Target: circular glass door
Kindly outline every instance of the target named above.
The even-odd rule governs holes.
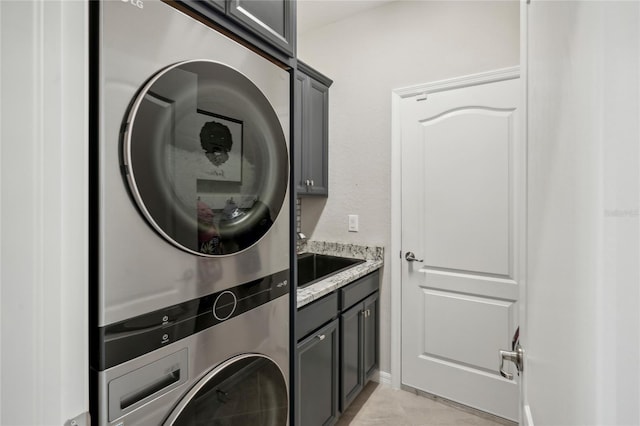
[[[191,253],[206,256],[216,256],[233,254],[252,246],[268,232],[282,208],[288,184],[288,150],[280,121],[266,97],[247,77],[226,65],[211,61],[199,60],[179,63],[162,70],[147,83],[134,100],[128,117],[123,146],[124,168],[130,191],[139,209],[154,229],[175,246]]]
[[[281,371],[273,361],[261,355],[249,354],[230,359],[206,375],[185,397],[169,416],[164,425],[169,426],[223,425],[232,426],[260,425],[265,426],[285,426],[288,418],[288,397],[285,379]]]

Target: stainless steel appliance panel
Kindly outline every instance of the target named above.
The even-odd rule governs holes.
[[[129,2],[114,1],[101,2],[100,116],[99,121],[100,188],[99,247],[99,327],[191,299],[289,268],[289,226],[288,187],[284,204],[268,234],[252,247],[235,255],[207,258],[182,251],[164,240],[147,222],[139,212],[129,193],[121,170],[123,125],[131,102],[145,82],[165,67],[182,61],[205,60],[217,61],[235,69],[253,82],[269,101],[279,120],[288,147],[289,141],[289,72],[162,2],[145,0],[143,8],[136,7]]]
[[[260,354],[274,361],[281,371],[286,383],[289,383],[289,349],[288,310],[289,296],[282,296],[277,299],[216,326],[142,356],[99,373],[100,417],[96,423],[100,425],[161,425],[200,380],[225,361],[239,355],[253,353]],[[150,366],[171,359],[176,359],[174,365],[155,370],[159,381],[176,369],[188,370],[188,377],[184,382],[167,383],[167,387],[145,397],[141,401],[123,409],[118,405],[128,397],[127,392],[117,390],[118,394],[110,395],[110,389],[116,388],[134,374],[136,380],[145,375]],[[185,349],[188,354],[188,366],[186,369],[180,360]],[[153,383],[153,377],[147,377],[145,381],[139,381],[141,388],[147,383]]]

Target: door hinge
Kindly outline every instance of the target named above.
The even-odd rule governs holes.
[[[399,253],[399,258],[402,259],[402,250],[400,250]]]

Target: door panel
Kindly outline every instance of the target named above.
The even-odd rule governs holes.
[[[295,2],[287,0],[230,0],[227,5],[227,10],[228,16],[230,16],[272,44],[278,47],[291,56],[295,56]]]
[[[303,160],[306,156],[303,150],[307,148],[303,142],[305,138],[303,125],[307,112],[303,96],[305,83],[307,84],[308,77],[296,71],[295,75],[293,91],[294,95],[294,106],[293,110],[294,122],[294,142],[295,146],[294,153],[294,172],[296,191],[299,193],[305,192],[308,188],[302,183],[305,179],[302,175],[303,166],[302,164]]]
[[[341,315],[340,323],[341,379],[340,410],[343,412],[355,397],[364,387],[361,364],[362,358],[360,351],[362,347],[360,340],[360,333],[362,317],[362,303],[359,303]]]
[[[423,289],[424,333],[424,345],[423,356],[437,358],[451,361],[496,374],[498,373],[495,348],[511,338],[510,329],[513,303],[511,302],[446,292]]]
[[[336,420],[338,415],[338,401],[339,387],[338,383],[339,363],[339,339],[338,318],[299,344],[297,348],[298,368],[297,388],[296,392],[297,400],[297,424],[304,425],[321,425],[330,424]]]
[[[378,317],[377,306],[379,294],[377,292],[364,301],[364,310],[367,314],[365,321],[365,325],[363,333],[363,359],[364,376],[365,382],[371,376],[378,366]]]
[[[326,147],[328,138],[327,131],[328,127],[325,121],[328,119],[328,87],[318,82],[313,79],[309,79],[308,93],[309,97],[308,101],[309,113],[307,136],[309,141],[306,147],[309,151],[309,155],[304,157],[307,161],[306,168],[308,178],[312,180],[312,184],[310,190],[311,193],[326,194],[328,190],[328,175],[326,169],[328,160]]]
[[[485,109],[471,108],[455,110],[423,121],[420,135],[422,148],[424,196],[429,205],[424,210],[424,221],[425,261],[427,265],[464,271],[472,271],[503,275],[509,275],[509,218],[510,212],[509,197],[509,148],[512,143],[510,131],[513,111],[496,111]],[[479,222],[484,226],[477,226]]]
[[[401,101],[402,149],[402,244],[404,254],[414,252],[418,261],[404,263],[402,277],[402,383],[512,420],[518,419],[518,384],[501,377],[498,370],[499,349],[510,348],[511,338],[517,326],[518,279],[515,266],[517,239],[514,229],[514,218],[518,207],[514,191],[516,176],[522,166],[516,155],[519,95],[519,79],[460,87],[429,94],[426,99],[406,98]]]
[[[640,125],[640,3],[635,1],[561,2],[534,1],[522,8],[525,41],[522,49],[527,75],[527,136],[529,172],[527,182],[527,240],[526,327],[521,330],[525,359],[523,375],[523,424],[610,425],[640,425],[640,286],[640,211]],[[581,354],[569,361],[558,356],[566,353]]]

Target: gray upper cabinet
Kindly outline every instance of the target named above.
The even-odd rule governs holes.
[[[295,56],[296,28],[296,2],[292,0],[182,0],[178,3],[184,4],[189,9],[204,17],[216,27],[226,30],[230,36],[241,42],[247,42],[286,64],[292,63]]]
[[[295,6],[296,2],[292,0],[229,0],[227,13],[241,24],[253,32],[262,37],[291,56],[295,56],[295,31],[296,33],[295,20],[296,13]]]
[[[313,195],[328,196],[328,94],[329,88],[332,83],[330,79],[298,60],[296,75],[294,81],[294,109],[295,177],[297,194],[301,196]]]
[[[226,0],[204,0],[212,6],[212,8],[216,9],[222,13],[225,13],[226,9]]]

